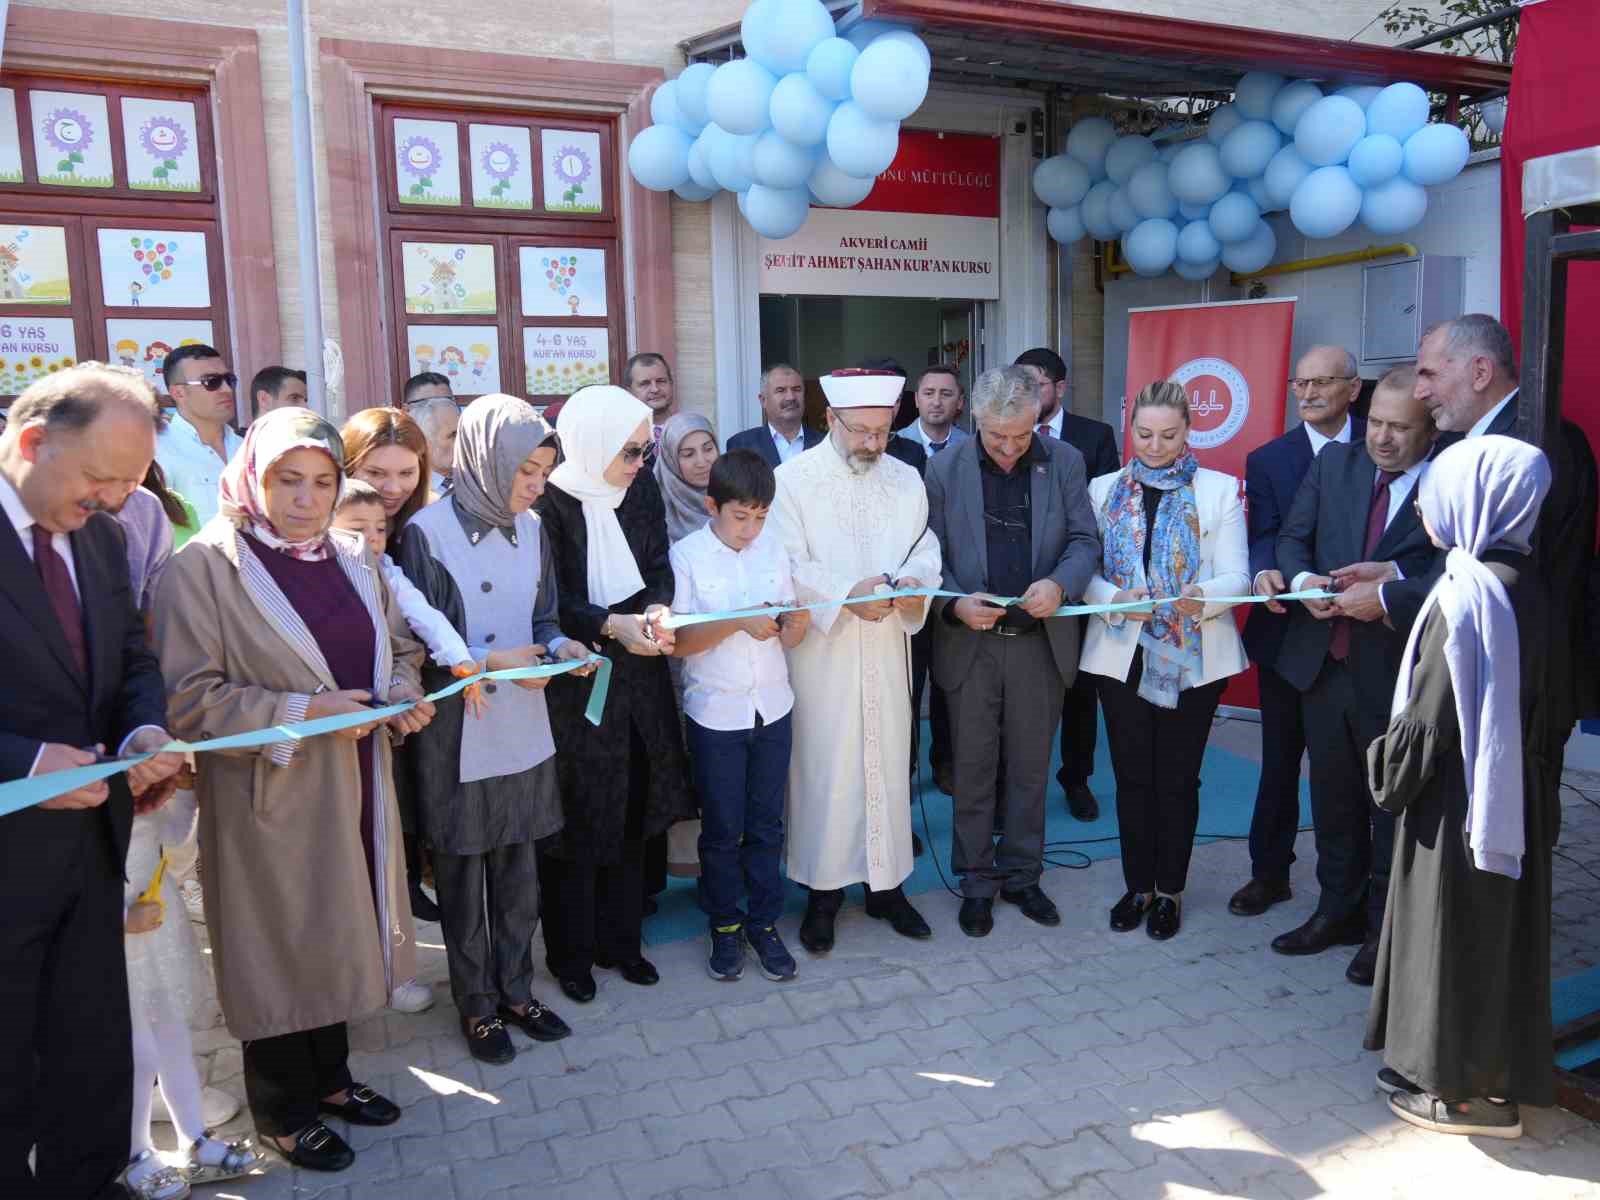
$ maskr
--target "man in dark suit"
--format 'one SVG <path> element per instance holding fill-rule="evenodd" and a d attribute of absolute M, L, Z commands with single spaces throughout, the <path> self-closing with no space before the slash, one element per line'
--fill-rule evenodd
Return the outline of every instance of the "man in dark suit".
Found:
<path fill-rule="evenodd" d="M 995 596 L 1022 596 L 1021 605 L 1006 609 L 973 596 L 935 603 L 933 674 L 948 696 L 956 723 L 953 867 L 962 880 L 961 929 L 971 937 L 985 937 L 993 928 L 992 908 L 996 893 L 1042 926 L 1059 924 L 1058 910 L 1039 887 L 1045 834 L 1044 800 L 1055 713 L 1077 666 L 1080 647 L 1077 621 L 1048 616 L 1063 604 L 1078 602 L 1099 564 L 1100 544 L 1080 454 L 1069 444 L 1037 436 L 1038 388 L 1028 373 L 1017 367 L 984 372 L 973 387 L 973 405 L 978 435 L 934 457 L 927 475 L 929 525 L 940 542 L 945 590 Z M 997 808 L 1004 812 L 1004 831 L 995 845 Z M 1005 762 L 1004 794 L 996 795 L 1002 754 Z"/>
<path fill-rule="evenodd" d="M 0 454 L 0 650 L 7 664 L 0 690 L 0 782 L 93 763 L 98 750 L 121 755 L 155 750 L 166 743 L 164 687 L 132 594 L 122 531 L 110 513 L 141 483 L 155 454 L 156 395 L 136 372 L 90 364 L 60 372 L 28 388 L 12 406 Z M 124 1195 L 117 1178 L 128 1164 L 132 1093 L 131 1032 L 123 944 L 123 869 L 136 795 L 153 806 L 165 797 L 183 757 L 164 753 L 122 774 L 0 818 L 0 1128 L 0 1195 L 21 1200 L 77 1200 Z"/>
<path fill-rule="evenodd" d="M 1315 954 L 1337 944 L 1362 946 L 1346 973 L 1353 983 L 1371 985 L 1387 891 L 1395 818 L 1374 806 L 1366 782 L 1366 747 L 1386 729 L 1399 661 L 1410 626 L 1385 620 L 1382 608 L 1344 607 L 1336 600 L 1306 600 L 1293 612 L 1277 658 L 1277 672 L 1302 693 L 1321 894 L 1316 912 L 1304 925 L 1273 940 L 1273 951 L 1291 955 Z M 1291 590 L 1339 589 L 1345 580 L 1384 577 L 1391 600 L 1428 588 L 1437 553 L 1412 503 L 1435 435 L 1432 421 L 1414 393 L 1411 367 L 1388 371 L 1373 394 L 1364 444 L 1330 445 L 1318 455 L 1299 490 L 1279 538 L 1276 556 Z"/>
<path fill-rule="evenodd" d="M 1041 389 L 1041 404 L 1037 432 L 1072 445 L 1084 458 L 1088 480 L 1119 470 L 1121 461 L 1112 427 L 1108 424 L 1067 411 L 1068 376 L 1065 363 L 1054 350 L 1036 347 L 1019 356 L 1015 364 L 1032 372 Z M 1097 694 L 1092 676 L 1080 672 L 1069 688 L 1063 706 L 1060 733 L 1061 766 L 1057 778 L 1065 794 L 1070 813 L 1079 820 L 1092 821 L 1099 817 L 1098 803 L 1087 783 L 1093 772 L 1098 731 Z M 1078 618 L 1081 641 L 1088 618 Z"/>
<path fill-rule="evenodd" d="M 1362 441 L 1366 423 L 1349 411 L 1362 386 L 1354 356 L 1339 346 L 1315 346 L 1299 359 L 1291 385 L 1302 424 L 1251 452 L 1245 462 L 1251 572 L 1256 594 L 1273 596 L 1288 590 L 1277 560 L 1277 539 L 1301 483 L 1323 446 Z M 1244 629 L 1244 645 L 1258 668 L 1262 756 L 1249 840 L 1253 877 L 1230 898 L 1229 910 L 1239 916 L 1256 916 L 1291 896 L 1289 873 L 1299 821 L 1300 763 L 1306 747 L 1299 692 L 1276 671 L 1276 662 L 1290 618 L 1283 604 L 1253 605 Z"/>
<path fill-rule="evenodd" d="M 821 432 L 805 427 L 803 423 L 805 405 L 804 382 L 798 370 L 786 363 L 777 363 L 768 367 L 762 374 L 759 401 L 766 423 L 729 436 L 726 450 L 747 449 L 756 452 L 774 468 L 820 443 L 824 436 Z"/>

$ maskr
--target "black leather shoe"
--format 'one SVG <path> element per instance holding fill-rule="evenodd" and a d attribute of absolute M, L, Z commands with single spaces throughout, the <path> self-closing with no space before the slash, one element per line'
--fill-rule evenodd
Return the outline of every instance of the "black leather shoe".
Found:
<path fill-rule="evenodd" d="M 378 1127 L 390 1125 L 398 1121 L 401 1115 L 401 1108 L 365 1084 L 353 1083 L 348 1087 L 348 1099 L 342 1104 L 333 1104 L 325 1100 L 319 1101 L 318 1108 L 320 1112 L 343 1118 L 351 1124 Z"/>
<path fill-rule="evenodd" d="M 1139 893 L 1129 892 L 1110 911 L 1110 927 L 1112 931 L 1127 932 L 1137 928 L 1143 921 L 1151 905 L 1151 899 Z"/>
<path fill-rule="evenodd" d="M 932 930 L 918 911 L 912 906 L 900 887 L 884 892 L 877 892 L 867 889 L 866 911 L 868 916 L 889 921 L 895 932 L 904 937 L 921 940 L 931 938 Z"/>
<path fill-rule="evenodd" d="M 1249 917 L 1261 915 L 1273 905 L 1291 899 L 1292 894 L 1288 881 L 1267 881 L 1253 878 L 1239 889 L 1230 899 L 1228 906 L 1230 912 L 1238 916 Z"/>
<path fill-rule="evenodd" d="M 1091 789 L 1085 784 L 1077 784 L 1064 787 L 1069 811 L 1075 819 L 1086 822 L 1098 820 L 1100 813 L 1098 803 Z"/>
<path fill-rule="evenodd" d="M 968 897 L 963 899 L 958 918 L 960 927 L 965 934 L 975 938 L 988 936 L 993 930 L 993 899 L 986 897 Z"/>
<path fill-rule="evenodd" d="M 1366 940 L 1346 970 L 1346 977 L 1348 981 L 1359 986 L 1370 987 L 1374 982 L 1378 950 L 1378 937 L 1374 935 Z"/>
<path fill-rule="evenodd" d="M 515 1008 L 503 1004 L 498 1006 L 498 1015 L 504 1023 L 518 1027 L 532 1039 L 543 1042 L 558 1041 L 570 1035 L 572 1030 L 557 1014 L 545 1007 L 536 999 L 531 999 L 525 1013 L 519 1013 Z"/>
<path fill-rule="evenodd" d="M 559 985 L 562 993 L 575 1002 L 585 1004 L 594 1000 L 598 988 L 591 972 L 585 972 L 581 975 L 559 977 Z"/>
<path fill-rule="evenodd" d="M 837 915 L 843 903 L 844 894 L 842 889 L 827 890 L 809 889 L 807 907 L 800 927 L 799 936 L 802 945 L 809 953 L 821 955 L 830 952 L 835 943 L 835 926 Z"/>
<path fill-rule="evenodd" d="M 1150 908 L 1146 929 L 1149 937 L 1156 940 L 1168 940 L 1179 931 L 1181 924 L 1181 904 L 1172 897 L 1158 895 Z"/>
<path fill-rule="evenodd" d="M 1277 953 L 1294 956 L 1318 954 L 1336 945 L 1360 945 L 1365 942 L 1365 913 L 1358 912 L 1343 920 L 1336 921 L 1319 913 L 1315 914 L 1300 927 L 1273 939 L 1271 949 Z"/>
<path fill-rule="evenodd" d="M 942 794 L 949 796 L 954 796 L 954 780 L 953 767 L 948 764 L 937 764 L 934 768 L 934 777 L 935 785 Z"/>
<path fill-rule="evenodd" d="M 295 1166 L 314 1171 L 335 1172 L 349 1168 L 355 1160 L 355 1153 L 346 1142 L 319 1120 L 297 1132 L 291 1147 L 285 1150 L 274 1137 L 263 1137 L 263 1143 Z"/>
<path fill-rule="evenodd" d="M 1055 905 L 1037 884 L 1013 892 L 1001 891 L 1001 899 L 1020 908 L 1024 916 L 1043 926 L 1054 927 L 1060 925 L 1060 915 Z"/>
<path fill-rule="evenodd" d="M 499 1066 L 515 1059 L 515 1048 L 501 1020 L 497 1017 L 476 1018 L 461 1017 L 462 1031 L 472 1056 L 482 1062 Z"/>
<path fill-rule="evenodd" d="M 423 890 L 419 881 L 411 880 L 409 886 L 410 907 L 415 921 L 425 923 L 437 923 L 441 918 L 441 911 L 435 901 L 428 897 Z"/>
<path fill-rule="evenodd" d="M 617 971 L 626 982 L 641 986 L 652 986 L 659 983 L 660 977 L 655 967 L 647 960 L 641 957 L 625 962 L 616 962 L 596 956 L 594 965 L 603 969 Z"/>

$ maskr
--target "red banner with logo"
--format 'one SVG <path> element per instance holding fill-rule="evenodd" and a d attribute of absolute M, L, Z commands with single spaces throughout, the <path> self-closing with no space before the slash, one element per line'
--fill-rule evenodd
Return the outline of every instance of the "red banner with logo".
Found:
<path fill-rule="evenodd" d="M 1202 466 L 1238 477 L 1241 491 L 1248 452 L 1284 433 L 1295 302 L 1291 299 L 1189 305 L 1131 310 L 1126 388 L 1123 400 L 1124 454 L 1132 453 L 1127 429 L 1133 399 L 1146 384 L 1166 378 L 1182 383 L 1189 395 L 1191 416 L 1190 446 Z M 1256 708 L 1259 698 L 1253 669 L 1231 681 L 1223 703 Z M 1236 614 L 1241 626 L 1248 611 L 1242 608 Z"/>

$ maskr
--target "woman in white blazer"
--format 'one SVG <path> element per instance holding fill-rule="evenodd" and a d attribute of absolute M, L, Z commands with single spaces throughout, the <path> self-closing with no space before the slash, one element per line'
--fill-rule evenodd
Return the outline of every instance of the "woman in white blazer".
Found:
<path fill-rule="evenodd" d="M 1229 606 L 1206 598 L 1248 594 L 1249 582 L 1246 524 L 1237 477 L 1199 467 L 1187 445 L 1191 419 L 1184 387 L 1164 380 L 1145 387 L 1135 399 L 1130 431 L 1133 459 L 1120 471 L 1094 479 L 1089 490 L 1104 546 L 1101 570 L 1087 586 L 1086 603 L 1122 603 L 1151 597 L 1183 596 L 1149 610 L 1092 616 L 1079 669 L 1097 675 L 1117 785 L 1117 807 L 1127 894 L 1111 909 L 1110 928 L 1128 932 L 1144 922 L 1152 939 L 1171 938 L 1181 924 L 1181 901 L 1198 821 L 1199 772 L 1211 725 L 1227 677 L 1246 669 L 1246 655 Z"/>

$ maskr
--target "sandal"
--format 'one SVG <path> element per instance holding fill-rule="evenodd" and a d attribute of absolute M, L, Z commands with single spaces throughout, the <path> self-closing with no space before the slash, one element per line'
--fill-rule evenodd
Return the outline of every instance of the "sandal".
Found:
<path fill-rule="evenodd" d="M 225 1141 L 215 1138 L 209 1129 L 189 1147 L 187 1173 L 191 1186 L 206 1185 L 234 1179 L 248 1174 L 264 1164 L 265 1156 L 247 1137 Z M 197 1156 L 202 1143 L 209 1140 L 222 1145 L 226 1150 L 221 1164 L 202 1163 Z"/>
<path fill-rule="evenodd" d="M 186 1200 L 190 1195 L 190 1185 L 183 1171 L 170 1166 L 162 1165 L 138 1174 L 135 1179 L 136 1168 L 157 1160 L 153 1151 L 145 1150 L 134 1157 L 123 1177 L 123 1186 L 135 1200 Z"/>

